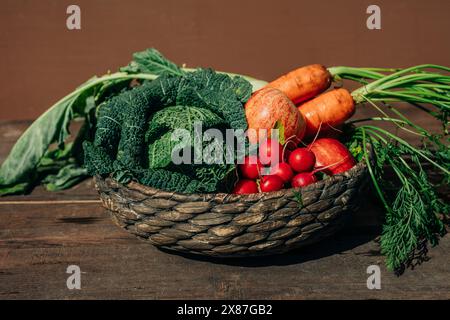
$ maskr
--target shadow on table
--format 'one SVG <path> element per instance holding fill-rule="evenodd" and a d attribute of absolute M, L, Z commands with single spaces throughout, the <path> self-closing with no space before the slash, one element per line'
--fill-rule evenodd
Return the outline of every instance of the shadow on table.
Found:
<path fill-rule="evenodd" d="M 306 247 L 293 250 L 283 254 L 257 257 L 247 257 L 225 258 L 210 257 L 187 253 L 177 252 L 165 249 L 159 248 L 160 251 L 200 261 L 205 261 L 217 264 L 221 264 L 233 266 L 252 267 L 281 266 L 301 263 L 322 258 L 347 251 L 374 240 L 380 235 L 381 227 L 376 226 L 372 227 L 362 227 L 354 228 L 351 223 L 348 227 L 346 227 L 334 235 L 318 243 Z M 368 255 L 373 255 L 378 256 L 379 252 L 375 250 L 367 252 Z"/>

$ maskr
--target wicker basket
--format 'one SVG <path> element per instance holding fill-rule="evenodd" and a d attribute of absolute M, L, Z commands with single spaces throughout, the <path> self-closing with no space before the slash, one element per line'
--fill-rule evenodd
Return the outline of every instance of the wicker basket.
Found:
<path fill-rule="evenodd" d="M 309 186 L 297 189 L 286 189 L 275 192 L 246 195 L 220 194 L 183 194 L 155 189 L 133 182 L 125 186 L 110 178 L 95 177 L 95 184 L 101 198 L 103 206 L 110 212 L 115 223 L 142 239 L 165 249 L 219 257 L 235 257 L 265 255 L 280 253 L 316 242 L 332 234 L 342 227 L 352 211 L 356 211 L 363 196 L 364 188 L 368 181 L 368 170 L 363 160 L 347 172 L 327 178 Z"/>

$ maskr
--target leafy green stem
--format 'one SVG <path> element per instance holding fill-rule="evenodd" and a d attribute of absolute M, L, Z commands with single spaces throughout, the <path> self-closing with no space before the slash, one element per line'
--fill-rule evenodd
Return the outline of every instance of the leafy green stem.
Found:
<path fill-rule="evenodd" d="M 391 209 L 385 198 L 381 188 L 378 182 L 371 164 L 370 161 L 369 154 L 367 148 L 368 140 L 366 136 L 366 132 L 363 127 L 361 130 L 362 134 L 362 144 L 364 155 L 364 161 L 365 161 L 372 181 L 376 191 L 385 208 L 389 213 Z M 371 144 L 373 148 L 373 144 L 371 143 Z"/>
<path fill-rule="evenodd" d="M 448 175 L 450 174 L 450 171 L 440 165 L 431 159 L 423 153 L 423 152 L 412 146 L 407 142 L 399 137 L 391 133 L 390 132 L 375 126 L 367 125 L 366 128 L 369 128 L 373 130 L 378 131 L 392 139 L 400 143 L 414 153 L 418 155 L 427 161 L 432 164 L 443 172 Z"/>

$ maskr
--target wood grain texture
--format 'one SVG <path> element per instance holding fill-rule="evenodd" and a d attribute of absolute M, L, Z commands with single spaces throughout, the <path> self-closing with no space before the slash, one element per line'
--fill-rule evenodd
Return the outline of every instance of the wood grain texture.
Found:
<path fill-rule="evenodd" d="M 450 299 L 450 272 L 449 268 L 450 236 L 443 237 L 440 246 L 430 249 L 430 260 L 398 277 L 386 270 L 375 239 L 379 235 L 382 212 L 368 195 L 363 208 L 354 216 L 352 224 L 332 238 L 313 246 L 279 256 L 228 260 L 169 254 L 141 241 L 114 225 L 100 204 L 88 202 L 98 198 L 90 179 L 73 189 L 51 194 L 38 187 L 31 195 L 0 198 L 0 299 L 176 299 L 403 299 Z M 27 123 L 17 122 L 0 122 L 0 157 L 4 158 L 5 154 Z M 68 290 L 66 286 L 66 268 L 72 264 L 80 266 L 82 273 L 81 290 Z M 368 290 L 366 286 L 366 268 L 373 264 L 379 265 L 382 271 L 381 280 L 381 290 Z M 74 200 L 80 201 L 69 205 L 60 202 Z"/>
<path fill-rule="evenodd" d="M 449 237 L 444 238 L 440 246 L 430 250 L 430 261 L 398 278 L 382 268 L 382 291 L 371 291 L 366 288 L 366 267 L 372 264 L 383 265 L 383 259 L 377 252 L 377 246 L 373 239 L 375 235 L 367 229 L 350 227 L 332 239 L 318 245 L 276 257 L 230 260 L 189 258 L 166 253 L 136 239 L 113 224 L 100 206 L 93 204 L 84 206 L 58 205 L 53 207 L 34 205 L 1 207 L 0 238 L 0 299 L 24 298 L 57 299 L 105 298 L 168 299 L 190 298 L 239 299 L 266 299 L 357 298 L 412 298 L 450 298 L 450 291 L 448 263 Z M 66 288 L 66 267 L 71 264 L 80 265 L 82 272 L 82 289 L 71 291 Z"/>

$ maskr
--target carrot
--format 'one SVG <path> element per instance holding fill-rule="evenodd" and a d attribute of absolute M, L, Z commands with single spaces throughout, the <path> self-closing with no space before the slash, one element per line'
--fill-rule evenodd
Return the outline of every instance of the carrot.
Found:
<path fill-rule="evenodd" d="M 304 117 L 306 121 L 306 137 L 310 137 L 315 135 L 320 130 L 328 131 L 338 127 L 341 125 L 355 113 L 355 103 L 349 91 L 343 88 L 335 89 L 322 94 L 315 98 L 300 105 L 298 109 Z"/>
<path fill-rule="evenodd" d="M 267 87 L 278 89 L 287 95 L 289 99 L 293 101 L 296 104 L 307 100 L 314 97 L 324 91 L 330 86 L 332 77 L 329 71 L 323 66 L 319 64 L 314 64 L 299 68 L 288 73 L 269 83 Z"/>

